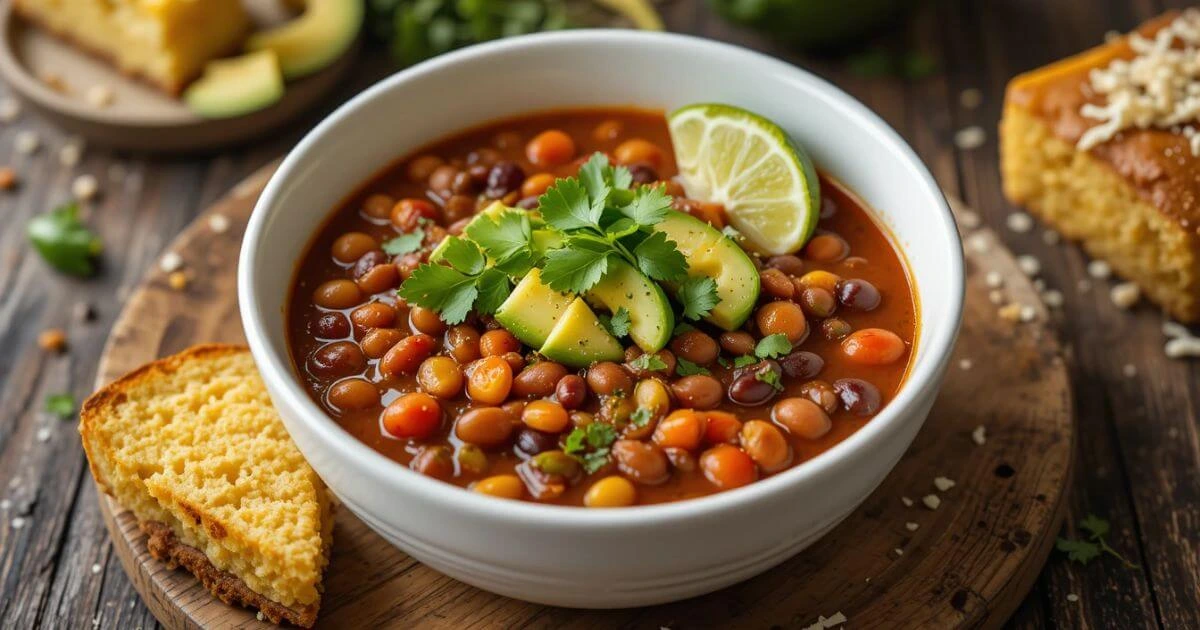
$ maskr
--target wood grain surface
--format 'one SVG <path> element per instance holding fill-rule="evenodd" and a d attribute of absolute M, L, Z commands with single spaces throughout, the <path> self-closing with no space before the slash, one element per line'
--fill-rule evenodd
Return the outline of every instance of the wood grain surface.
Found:
<path fill-rule="evenodd" d="M 1031 586 L 1053 543 L 1065 510 L 1065 491 L 1073 458 L 1074 417 L 1065 363 L 1045 324 L 1048 315 L 1030 281 L 990 230 L 969 232 L 967 303 L 955 361 L 928 422 L 896 469 L 860 508 L 816 545 L 778 567 L 743 584 L 677 604 L 623 611 L 589 612 L 550 608 L 499 597 L 459 583 L 415 562 L 374 533 L 345 509 L 339 513 L 319 625 L 331 627 L 557 627 L 585 625 L 585 618 L 606 624 L 680 628 L 738 624 L 760 627 L 812 622 L 840 611 L 857 627 L 997 627 L 1007 619 Z M 151 360 L 205 342 L 244 342 L 237 313 L 235 260 L 246 219 L 273 166 L 268 166 L 238 185 L 182 233 L 167 249 L 180 257 L 191 283 L 182 291 L 169 286 L 166 272 L 153 268 L 119 315 L 99 363 L 97 388 Z M 168 628 L 264 627 L 251 612 L 217 602 L 187 572 L 170 570 L 150 556 L 134 516 L 104 496 L 100 503 L 117 555 L 152 613 Z M 1031 306 L 1036 319 L 1025 323 L 1002 320 L 985 279 L 988 273 L 1002 277 L 1005 302 Z M 955 487 L 940 493 L 932 483 L 940 475 L 956 481 Z M 943 500 L 935 511 L 921 502 L 929 494 Z M 971 439 L 978 426 L 989 435 L 983 445 Z M 211 228 L 217 215 L 230 229 L 218 233 Z"/>
<path fill-rule="evenodd" d="M 1071 244 L 1047 242 L 1040 228 L 1021 234 L 1005 229 L 1005 217 L 1015 210 L 1001 198 L 994 133 L 1006 82 L 1011 76 L 1101 42 L 1106 31 L 1128 29 L 1163 10 L 1193 4 L 1177 0 L 927 0 L 913 18 L 867 46 L 920 51 L 940 63 L 938 74 L 914 81 L 857 76 L 845 58 L 797 55 L 751 32 L 720 22 L 700 0 L 674 0 L 663 5 L 668 28 L 741 44 L 790 60 L 831 80 L 878 112 L 914 146 L 942 186 L 973 206 L 1013 252 L 1037 256 L 1046 286 L 1064 292 L 1066 305 L 1050 319 L 1067 356 L 1079 426 L 1076 466 L 1067 503 L 1069 524 L 1092 512 L 1112 522 L 1111 545 L 1138 565 L 1130 569 L 1107 557 L 1082 566 L 1055 552 L 1008 624 L 1011 628 L 1200 628 L 1200 373 L 1195 362 L 1171 361 L 1163 356 L 1162 315 L 1148 305 L 1122 312 L 1108 298 L 1110 282 L 1088 278 L 1085 256 Z M 292 127 L 256 145 L 220 154 L 169 160 L 91 150 L 77 167 L 61 166 L 56 155 L 67 135 L 29 113 L 0 128 L 0 165 L 14 167 L 22 183 L 14 192 L 0 193 L 0 489 L 0 627 L 53 627 L 152 628 L 156 623 L 114 556 L 72 421 L 61 421 L 41 411 L 46 394 L 70 392 L 80 399 L 92 390 L 102 346 L 124 301 L 176 233 L 238 181 L 288 149 L 324 113 L 388 71 L 382 53 L 371 50 L 335 97 Z M 21 228 L 31 217 L 67 199 L 73 177 L 93 173 L 101 181 L 102 197 L 89 205 L 91 224 L 106 241 L 104 267 L 99 277 L 83 282 L 53 274 L 28 246 Z M 50 326 L 66 329 L 71 343 L 66 355 L 46 354 L 36 346 L 37 334 Z M 988 140 L 975 150 L 955 147 L 955 132 L 976 125 L 986 132 Z M 38 132 L 43 148 L 31 156 L 13 149 L 17 133 Z M 976 108 L 963 107 L 959 96 L 976 88 L 983 102 Z M 78 304 L 91 305 L 95 318 L 76 317 Z"/>

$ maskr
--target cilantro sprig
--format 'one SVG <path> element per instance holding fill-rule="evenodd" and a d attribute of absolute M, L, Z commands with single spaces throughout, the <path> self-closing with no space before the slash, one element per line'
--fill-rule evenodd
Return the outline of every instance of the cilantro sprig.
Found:
<path fill-rule="evenodd" d="M 753 355 L 744 355 L 735 358 L 732 365 L 736 368 L 747 367 L 765 359 L 779 358 L 791 352 L 793 347 L 784 334 L 776 333 L 764 337 L 756 344 Z"/>
<path fill-rule="evenodd" d="M 494 313 L 508 296 L 512 287 L 508 275 L 495 267 L 488 267 L 486 257 L 474 242 L 458 237 L 448 237 L 443 252 L 443 259 L 449 266 L 438 264 L 422 264 L 399 289 L 399 295 L 408 302 L 432 309 L 440 313 L 442 320 L 449 324 L 457 324 L 463 322 L 472 310 L 485 314 Z"/>
<path fill-rule="evenodd" d="M 594 473 L 608 463 L 611 445 L 617 440 L 617 432 L 611 424 L 600 422 L 594 422 L 583 427 L 576 427 L 566 438 L 563 445 L 563 450 L 566 454 L 574 456 L 580 463 L 588 474 Z"/>
<path fill-rule="evenodd" d="M 1079 523 L 1079 528 L 1087 533 L 1087 538 L 1070 539 L 1059 537 L 1056 542 L 1056 548 L 1067 554 L 1069 560 L 1085 565 L 1097 558 L 1102 554 L 1106 553 L 1119 560 L 1128 568 L 1137 568 L 1137 565 L 1132 563 L 1108 544 L 1106 538 L 1111 529 L 1108 521 L 1093 514 L 1088 513 Z"/>
<path fill-rule="evenodd" d="M 49 413 L 63 419 L 67 419 L 73 416 L 75 412 L 75 400 L 73 395 L 69 393 L 55 393 L 47 395 L 44 401 L 44 410 Z"/>
<path fill-rule="evenodd" d="M 606 156 L 598 151 L 580 169 L 578 177 L 559 179 L 538 200 L 540 213 L 547 224 L 565 235 L 564 247 L 548 252 L 541 278 L 551 289 L 582 294 L 597 284 L 607 271 L 611 258 L 623 259 L 656 281 L 673 282 L 684 281 L 688 267 L 686 260 L 674 241 L 652 228 L 666 216 L 671 204 L 671 198 L 662 187 L 643 186 L 631 190 L 632 176 L 627 168 L 610 165 Z"/>

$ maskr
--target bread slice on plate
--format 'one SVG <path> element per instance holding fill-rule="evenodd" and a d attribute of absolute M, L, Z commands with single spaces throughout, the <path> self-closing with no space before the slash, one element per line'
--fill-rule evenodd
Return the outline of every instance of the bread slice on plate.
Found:
<path fill-rule="evenodd" d="M 328 490 L 292 442 L 273 407 L 247 348 L 225 345 L 202 345 L 148 364 L 93 394 L 82 406 L 80 430 L 93 475 L 101 488 L 136 515 L 152 555 L 170 566 L 183 566 L 224 602 L 257 608 L 268 619 L 311 628 L 320 604 L 322 575 L 328 561 L 333 521 Z"/>

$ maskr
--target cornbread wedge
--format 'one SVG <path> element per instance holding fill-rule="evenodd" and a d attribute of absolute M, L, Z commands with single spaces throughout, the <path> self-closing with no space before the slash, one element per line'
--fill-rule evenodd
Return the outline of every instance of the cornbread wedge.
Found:
<path fill-rule="evenodd" d="M 137 516 L 152 555 L 172 566 L 184 566 L 224 602 L 255 607 L 276 624 L 284 620 L 308 628 L 315 622 L 320 601 L 322 574 L 327 563 L 333 522 L 328 491 L 291 441 L 272 405 L 248 350 L 229 345 L 203 345 L 146 365 L 93 394 L 82 406 L 80 430 L 93 475 L 99 486 Z"/>
<path fill-rule="evenodd" d="M 1115 271 L 1139 284 L 1144 294 L 1182 322 L 1200 322 L 1200 155 L 1200 128 L 1195 124 L 1200 105 L 1200 65 L 1196 61 L 1200 44 L 1200 12 L 1166 14 L 1142 26 L 1136 33 L 1013 79 L 1008 86 L 1001 125 L 1001 167 L 1005 195 L 1014 203 L 1023 205 L 1068 238 L 1080 241 L 1090 255 L 1107 261 Z"/>
<path fill-rule="evenodd" d="M 187 84 L 198 76 L 208 61 L 237 51 L 251 31 L 251 21 L 240 0 L 14 0 L 13 7 L 21 16 L 79 47 L 110 62 L 124 73 L 142 78 L 173 95 L 178 95 Z"/>

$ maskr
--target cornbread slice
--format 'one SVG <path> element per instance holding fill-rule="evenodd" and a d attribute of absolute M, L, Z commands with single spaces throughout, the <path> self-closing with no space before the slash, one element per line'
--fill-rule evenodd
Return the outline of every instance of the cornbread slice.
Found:
<path fill-rule="evenodd" d="M 188 83 L 199 75 L 208 61 L 237 51 L 250 32 L 252 23 L 240 0 L 14 0 L 13 6 L 18 14 L 79 47 L 109 61 L 124 73 L 142 78 L 173 95 L 178 95 Z"/>
<path fill-rule="evenodd" d="M 1110 63 L 1142 57 L 1135 74 L 1160 63 L 1145 47 L 1164 28 L 1200 27 L 1200 13 L 1166 14 L 1142 26 L 1136 33 L 1150 39 L 1133 42 L 1128 36 L 1015 78 L 1008 85 L 1000 129 L 1003 188 L 1008 200 L 1023 205 L 1068 238 L 1079 241 L 1090 255 L 1107 261 L 1115 271 L 1139 284 L 1144 294 L 1182 322 L 1200 322 L 1200 155 L 1200 142 L 1187 112 L 1199 103 L 1183 102 L 1170 116 L 1146 107 L 1144 101 L 1112 89 L 1108 95 L 1096 89 L 1097 82 L 1106 88 L 1119 83 L 1113 76 L 1130 70 L 1130 66 Z M 1196 90 L 1196 76 L 1179 76 L 1182 88 Z M 1188 19 L 1184 26 L 1171 26 L 1177 19 Z"/>
<path fill-rule="evenodd" d="M 322 574 L 328 560 L 333 522 L 328 491 L 292 442 L 275 411 L 247 349 L 235 346 L 203 345 L 146 365 L 93 394 L 82 406 L 80 430 L 93 475 L 100 487 L 137 516 L 152 555 L 172 566 L 184 565 L 223 601 L 256 607 L 276 624 L 284 620 L 308 628 L 315 622 L 320 600 Z"/>

